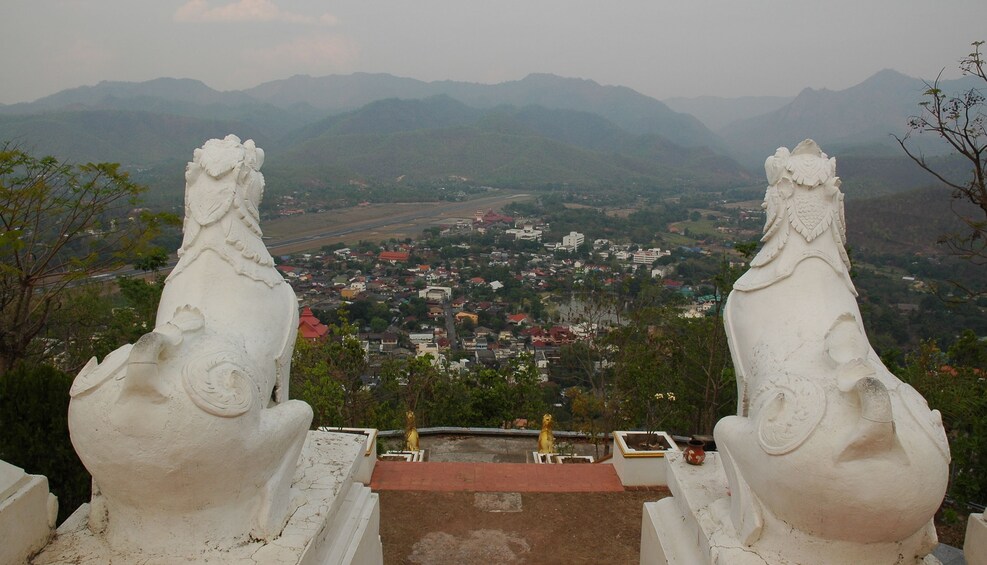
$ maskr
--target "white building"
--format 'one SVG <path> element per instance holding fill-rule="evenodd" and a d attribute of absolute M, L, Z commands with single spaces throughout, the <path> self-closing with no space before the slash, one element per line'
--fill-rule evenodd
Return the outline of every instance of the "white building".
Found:
<path fill-rule="evenodd" d="M 543 231 L 536 229 L 534 229 L 532 225 L 526 224 L 522 229 L 511 229 L 505 230 L 505 233 L 514 235 L 515 240 L 534 241 L 541 241 Z"/>
<path fill-rule="evenodd" d="M 648 265 L 652 264 L 661 257 L 670 255 L 670 251 L 663 251 L 659 248 L 653 248 L 634 252 L 632 256 L 632 260 L 634 264 L 644 264 Z"/>
<path fill-rule="evenodd" d="M 574 250 L 585 242 L 585 235 L 581 233 L 572 231 L 567 236 L 563 236 L 561 247 L 571 250 Z"/>
<path fill-rule="evenodd" d="M 419 291 L 419 297 L 423 299 L 431 301 L 444 302 L 451 300 L 452 296 L 452 287 L 429 286 Z"/>

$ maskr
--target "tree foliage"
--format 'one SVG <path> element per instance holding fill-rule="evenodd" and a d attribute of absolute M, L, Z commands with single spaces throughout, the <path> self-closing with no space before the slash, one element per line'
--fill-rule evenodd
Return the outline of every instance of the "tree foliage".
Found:
<path fill-rule="evenodd" d="M 7 143 L 0 150 L 0 307 L 0 376 L 8 371 L 17 361 L 26 357 L 32 341 L 43 329 L 50 315 L 62 305 L 65 291 L 98 272 L 124 266 L 136 252 L 149 252 L 150 240 L 163 216 L 135 209 L 144 187 L 134 183 L 115 163 L 69 165 L 51 157 L 37 158 Z"/>
<path fill-rule="evenodd" d="M 961 505 L 970 502 L 987 503 L 987 427 L 987 380 L 984 376 L 987 369 L 987 344 L 981 342 L 970 332 L 965 332 L 948 352 L 942 352 L 934 341 L 925 342 L 910 356 L 901 371 L 900 376 L 926 398 L 930 406 L 940 410 L 951 449 L 950 478 L 948 496 Z"/>

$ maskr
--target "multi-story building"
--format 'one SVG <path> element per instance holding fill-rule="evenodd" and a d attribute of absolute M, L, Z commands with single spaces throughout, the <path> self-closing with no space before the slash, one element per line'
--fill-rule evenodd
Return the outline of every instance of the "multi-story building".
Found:
<path fill-rule="evenodd" d="M 566 236 L 563 236 L 561 247 L 571 250 L 574 250 L 585 242 L 585 235 L 581 233 L 573 231 Z"/>

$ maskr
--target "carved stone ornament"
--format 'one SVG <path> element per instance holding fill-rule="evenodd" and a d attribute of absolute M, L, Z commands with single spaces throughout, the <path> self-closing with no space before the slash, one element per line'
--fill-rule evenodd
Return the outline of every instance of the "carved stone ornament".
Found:
<path fill-rule="evenodd" d="M 187 166 L 184 235 L 179 262 L 165 283 L 154 330 L 109 354 L 100 364 L 93 358 L 75 379 L 68 421 L 74 447 L 95 481 L 88 526 L 117 551 L 183 557 L 204 547 L 220 552 L 248 541 L 276 539 L 293 509 L 289 487 L 313 412 L 306 403 L 287 399 L 290 360 L 298 325 L 296 295 L 275 268 L 262 240 L 257 211 L 263 191 L 263 151 L 233 135 L 207 141 Z"/>
<path fill-rule="evenodd" d="M 738 414 L 719 421 L 714 433 L 730 485 L 729 512 L 719 517 L 740 541 L 771 563 L 895 563 L 917 565 L 937 544 L 932 518 L 946 491 L 949 451 L 938 410 L 930 410 L 922 397 L 888 371 L 867 340 L 849 273 L 849 260 L 845 251 L 845 217 L 835 159 L 830 158 L 811 140 L 804 140 L 792 152 L 782 147 L 764 163 L 769 184 L 765 196 L 766 221 L 762 248 L 735 286 L 725 306 L 725 325 L 738 383 Z"/>

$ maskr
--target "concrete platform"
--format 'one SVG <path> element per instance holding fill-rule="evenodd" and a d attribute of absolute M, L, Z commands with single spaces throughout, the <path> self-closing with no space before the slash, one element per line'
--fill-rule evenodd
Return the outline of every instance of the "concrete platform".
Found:
<path fill-rule="evenodd" d="M 642 521 L 641 565 L 786 565 L 792 562 L 779 552 L 743 545 L 729 520 L 730 496 L 720 454 L 715 452 L 708 453 L 704 464 L 700 466 L 687 465 L 680 451 L 668 454 L 668 488 L 673 496 L 654 503 L 646 503 Z M 795 532 L 785 532 L 789 543 L 799 543 L 811 548 L 814 556 L 818 557 L 817 565 L 846 565 L 846 555 L 853 555 L 854 565 L 887 565 L 887 557 L 894 544 L 852 544 L 848 542 L 820 540 Z M 941 561 L 932 554 L 921 560 L 921 565 L 941 565 Z"/>
<path fill-rule="evenodd" d="M 379 531 L 379 497 L 367 487 L 354 479 L 360 471 L 366 449 L 364 436 L 313 431 L 308 433 L 292 486 L 293 499 L 299 503 L 280 536 L 271 542 L 252 541 L 228 550 L 214 550 L 208 547 L 178 548 L 187 555 L 122 554 L 108 546 L 103 538 L 93 533 L 88 527 L 88 505 L 82 505 L 57 531 L 56 538 L 32 561 L 32 565 L 104 565 L 108 563 L 140 563 L 144 565 L 184 565 L 190 562 L 230 565 L 255 565 L 259 563 L 311 565 L 380 565 L 383 559 Z"/>

